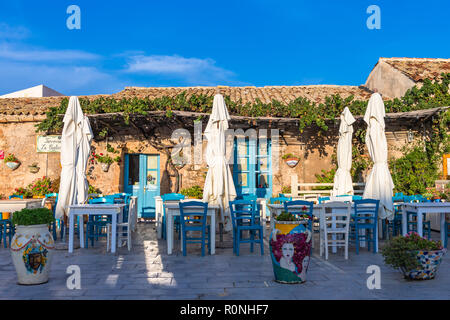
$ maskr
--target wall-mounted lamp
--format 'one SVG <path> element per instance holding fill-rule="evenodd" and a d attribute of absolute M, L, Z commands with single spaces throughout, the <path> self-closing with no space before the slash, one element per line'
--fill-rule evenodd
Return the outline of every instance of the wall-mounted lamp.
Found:
<path fill-rule="evenodd" d="M 409 142 L 413 142 L 414 138 L 414 134 L 411 129 L 410 129 L 407 134 L 407 141 Z"/>

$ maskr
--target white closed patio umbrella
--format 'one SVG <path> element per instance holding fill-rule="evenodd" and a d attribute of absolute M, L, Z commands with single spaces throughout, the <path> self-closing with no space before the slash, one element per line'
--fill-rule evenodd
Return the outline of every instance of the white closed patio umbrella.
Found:
<path fill-rule="evenodd" d="M 385 107 L 380 93 L 374 93 L 370 98 L 364 119 L 368 126 L 366 136 L 366 143 L 369 153 L 374 164 L 366 182 L 363 198 L 377 199 L 380 200 L 379 214 L 379 218 L 392 220 L 394 217 L 394 211 L 392 199 L 394 186 L 390 172 L 388 167 L 387 142 L 385 134 L 385 124 L 384 120 L 385 114 Z"/>
<path fill-rule="evenodd" d="M 204 133 L 208 143 L 206 153 L 206 161 L 208 165 L 208 171 L 205 182 L 203 194 L 203 200 L 211 204 L 215 204 L 219 206 L 221 210 L 221 221 L 224 225 L 225 232 L 232 230 L 232 225 L 229 207 L 229 201 L 236 199 L 236 192 L 231 172 L 226 159 L 226 151 L 225 147 L 226 143 L 225 136 L 225 132 L 228 128 L 228 122 L 230 118 L 223 96 L 217 93 L 214 97 L 213 108 L 206 128 Z"/>
<path fill-rule="evenodd" d="M 354 193 L 350 171 L 352 163 L 352 144 L 353 124 L 355 120 L 347 106 L 345 108 L 340 116 L 339 139 L 337 149 L 337 155 L 338 169 L 336 172 L 334 179 L 333 192 L 333 196 L 352 194 Z"/>
<path fill-rule="evenodd" d="M 76 203 L 80 204 L 85 202 L 87 198 L 88 185 L 85 173 L 88 159 L 90 152 L 90 146 L 93 135 L 88 118 L 83 115 L 78 98 L 73 96 L 70 99 L 64 118 L 64 126 L 61 139 L 62 140 L 60 160 L 62 168 L 58 201 L 55 212 L 56 219 L 61 219 L 64 215 L 68 216 L 68 206 Z"/>

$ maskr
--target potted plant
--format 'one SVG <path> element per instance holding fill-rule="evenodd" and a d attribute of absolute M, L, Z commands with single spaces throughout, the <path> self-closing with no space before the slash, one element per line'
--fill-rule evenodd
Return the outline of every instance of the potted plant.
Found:
<path fill-rule="evenodd" d="M 13 213 L 12 224 L 16 227 L 16 231 L 11 243 L 11 254 L 18 278 L 18 283 L 26 285 L 34 285 L 48 282 L 49 275 L 54 247 L 54 240 L 48 229 L 49 224 L 53 223 L 54 219 L 52 211 L 47 208 L 26 209 L 26 208 Z"/>
<path fill-rule="evenodd" d="M 45 176 L 41 179 L 37 180 L 28 187 L 32 194 L 33 198 L 43 198 L 47 194 L 55 192 L 56 189 L 53 187 L 51 179 Z"/>
<path fill-rule="evenodd" d="M 101 163 L 102 169 L 104 172 L 108 172 L 111 164 L 114 162 L 113 158 L 108 155 L 103 155 L 103 153 L 101 153 L 98 155 L 94 154 L 94 158 L 98 161 L 97 162 Z"/>
<path fill-rule="evenodd" d="M 306 281 L 306 273 L 309 265 L 312 241 L 312 235 L 307 227 L 309 216 L 301 216 L 299 217 L 287 212 L 283 212 L 276 217 L 275 228 L 272 232 L 269 244 L 270 248 L 272 263 L 275 279 L 275 281 L 283 283 L 301 283 Z M 305 206 L 302 211 L 307 212 L 307 208 Z"/>
<path fill-rule="evenodd" d="M 440 241 L 434 241 L 423 238 L 413 231 L 404 236 L 398 236 L 390 240 L 388 244 L 382 249 L 382 254 L 385 263 L 401 271 L 406 279 L 417 280 L 428 280 L 434 278 L 446 250 L 442 245 Z"/>
<path fill-rule="evenodd" d="M 290 153 L 283 155 L 282 158 L 288 166 L 292 168 L 296 166 L 297 165 L 299 161 L 299 157 L 294 155 Z"/>
<path fill-rule="evenodd" d="M 30 171 L 30 173 L 35 173 L 39 172 L 40 168 L 39 166 L 38 168 L 38 163 L 34 162 L 36 163 L 31 164 L 33 165 L 28 166 L 28 167 Z"/>
<path fill-rule="evenodd" d="M 22 195 L 24 199 L 31 198 L 33 195 L 31 191 L 27 188 L 19 187 L 20 188 L 16 188 L 14 193 L 12 194 L 15 195 Z"/>
<path fill-rule="evenodd" d="M 20 165 L 20 161 L 16 158 L 14 154 L 9 154 L 4 160 L 4 161 L 8 167 L 12 170 L 16 170 Z"/>

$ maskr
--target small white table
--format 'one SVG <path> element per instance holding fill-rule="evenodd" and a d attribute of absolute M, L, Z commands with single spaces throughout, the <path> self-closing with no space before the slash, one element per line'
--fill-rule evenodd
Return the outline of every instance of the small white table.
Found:
<path fill-rule="evenodd" d="M 423 214 L 440 214 L 440 227 L 441 243 L 444 244 L 447 235 L 447 231 L 445 228 L 445 214 L 450 212 L 450 203 L 446 202 L 442 203 L 430 202 L 429 203 L 425 202 L 426 203 L 406 203 L 402 204 L 402 231 L 403 235 L 407 235 L 407 211 L 417 213 L 417 232 L 422 238 L 423 234 Z"/>
<path fill-rule="evenodd" d="M 166 224 L 167 246 L 167 251 L 169 255 L 172 254 L 173 249 L 174 235 L 174 216 L 180 216 L 179 203 L 175 203 L 165 202 L 166 214 Z M 215 254 L 215 222 L 216 212 L 220 207 L 216 205 L 208 205 L 207 217 L 210 217 L 211 245 L 211 255 Z M 187 213 L 188 212 L 198 212 L 201 207 L 190 207 L 185 209 Z"/>
<path fill-rule="evenodd" d="M 69 242 L 68 249 L 69 253 L 73 253 L 74 235 L 74 223 L 76 215 L 81 216 L 80 218 L 79 229 L 80 247 L 84 249 L 84 237 L 83 222 L 82 215 L 111 215 L 112 221 L 111 253 L 115 253 L 116 249 L 116 239 L 117 221 L 119 220 L 125 206 L 125 204 L 83 204 L 81 205 L 73 205 L 69 206 Z"/>

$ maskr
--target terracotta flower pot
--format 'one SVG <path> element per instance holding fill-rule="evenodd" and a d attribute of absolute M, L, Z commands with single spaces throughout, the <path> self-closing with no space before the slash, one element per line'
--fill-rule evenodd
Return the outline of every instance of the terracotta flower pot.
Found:
<path fill-rule="evenodd" d="M 270 240 L 270 249 L 275 281 L 282 283 L 301 283 L 306 281 L 306 275 L 310 259 L 312 235 L 310 231 L 306 227 L 306 222 L 294 221 L 276 221 L 275 228 L 272 232 Z"/>
<path fill-rule="evenodd" d="M 30 285 L 40 284 L 48 282 L 50 269 L 54 247 L 54 240 L 48 229 L 47 224 L 40 224 L 42 225 L 17 226 L 15 235 L 12 239 L 11 248 L 11 255 L 17 274 L 19 284 Z"/>

